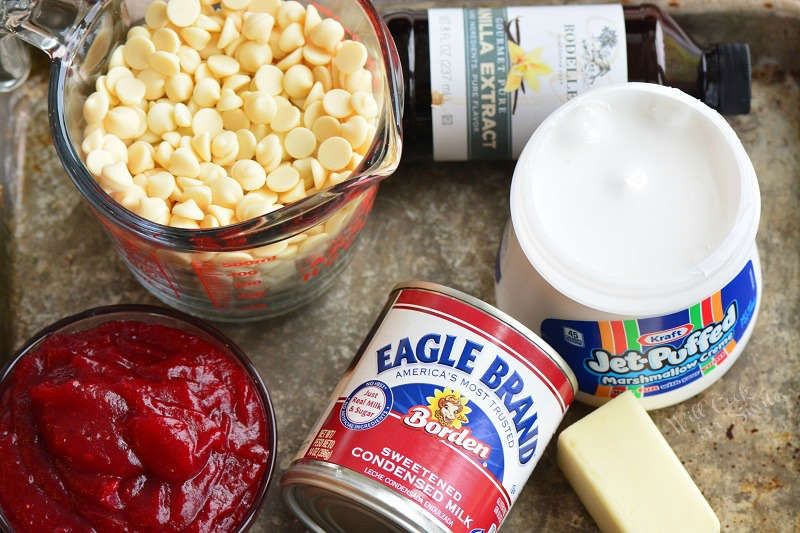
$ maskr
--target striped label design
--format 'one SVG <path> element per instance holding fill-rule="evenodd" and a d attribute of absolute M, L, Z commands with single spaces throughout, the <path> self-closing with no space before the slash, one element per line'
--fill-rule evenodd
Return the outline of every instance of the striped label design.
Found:
<path fill-rule="evenodd" d="M 748 263 L 728 285 L 693 306 L 669 315 L 646 318 L 594 322 L 547 319 L 542 324 L 542 335 L 567 361 L 578 378 L 580 390 L 588 394 L 605 397 L 612 397 L 631 389 L 639 398 L 673 391 L 730 365 L 731 355 L 754 317 L 758 291 L 752 263 Z M 576 343 L 574 338 L 581 338 L 582 342 Z"/>

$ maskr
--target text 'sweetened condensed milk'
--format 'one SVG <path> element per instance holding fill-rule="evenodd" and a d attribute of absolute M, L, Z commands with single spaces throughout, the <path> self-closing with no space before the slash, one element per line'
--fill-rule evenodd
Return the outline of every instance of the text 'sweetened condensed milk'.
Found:
<path fill-rule="evenodd" d="M 547 119 L 531 138 L 516 166 L 511 193 L 511 217 L 497 258 L 496 289 L 498 306 L 543 336 L 567 361 L 579 380 L 578 400 L 597 405 L 627 390 L 633 390 L 648 410 L 670 405 L 699 393 L 725 373 L 740 354 L 753 329 L 761 296 L 761 273 L 755 239 L 760 213 L 759 187 L 753 167 L 734 131 L 719 114 L 679 90 L 648 84 L 633 83 L 595 90 L 568 102 Z"/>
<path fill-rule="evenodd" d="M 417 282 L 397 285 L 371 332 L 333 394 L 331 402 L 281 482 L 289 506 L 315 531 L 393 531 L 487 533 L 498 530 L 573 399 L 574 377 L 563 361 L 552 349 L 521 324 L 483 302 L 459 292 L 433 283 Z"/>

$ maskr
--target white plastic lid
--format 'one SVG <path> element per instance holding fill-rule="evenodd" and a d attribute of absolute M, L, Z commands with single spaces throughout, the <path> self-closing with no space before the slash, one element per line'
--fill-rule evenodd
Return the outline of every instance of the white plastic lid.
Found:
<path fill-rule="evenodd" d="M 694 305 L 732 279 L 748 259 L 757 230 L 760 213 L 760 197 L 755 171 L 738 137 L 722 116 L 698 100 L 678 90 L 653 84 L 629 83 L 589 91 L 563 105 L 543 122 L 525 146 L 516 166 L 511 189 L 511 215 L 515 233 L 529 262 L 548 282 L 567 297 L 591 308 L 614 314 L 643 316 L 674 311 Z"/>

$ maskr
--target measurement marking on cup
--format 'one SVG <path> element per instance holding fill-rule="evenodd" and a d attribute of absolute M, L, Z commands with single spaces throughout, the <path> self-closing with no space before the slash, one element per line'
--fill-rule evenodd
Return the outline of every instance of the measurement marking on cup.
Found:
<path fill-rule="evenodd" d="M 236 298 L 242 300 L 251 299 L 255 299 L 264 297 L 266 293 L 266 290 L 255 292 L 250 292 L 240 293 L 236 295 Z"/>
<path fill-rule="evenodd" d="M 277 255 L 268 257 L 239 262 L 231 263 L 223 263 L 221 267 L 227 268 L 238 267 L 251 266 L 277 260 Z"/>
<path fill-rule="evenodd" d="M 262 284 L 262 280 L 258 279 L 258 280 L 241 281 L 237 281 L 233 283 L 234 288 L 238 289 L 250 286 L 258 285 Z"/>
<path fill-rule="evenodd" d="M 235 278 L 240 277 L 247 277 L 252 276 L 257 274 L 259 273 L 255 270 L 249 270 L 251 271 L 234 272 L 228 273 L 228 276 Z"/>

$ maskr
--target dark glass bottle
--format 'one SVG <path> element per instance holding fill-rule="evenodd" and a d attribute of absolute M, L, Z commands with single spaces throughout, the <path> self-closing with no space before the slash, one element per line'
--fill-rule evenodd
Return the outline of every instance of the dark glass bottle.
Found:
<path fill-rule="evenodd" d="M 747 114 L 750 108 L 750 55 L 748 45 L 740 43 L 715 44 L 704 50 L 682 30 L 672 18 L 654 4 L 623 5 L 626 44 L 628 81 L 647 82 L 672 86 L 700 99 L 711 107 L 724 114 Z M 432 128 L 430 56 L 427 11 L 391 11 L 383 16 L 397 45 L 403 67 L 405 88 L 404 137 L 406 152 L 429 158 L 432 154 L 433 139 Z"/>

